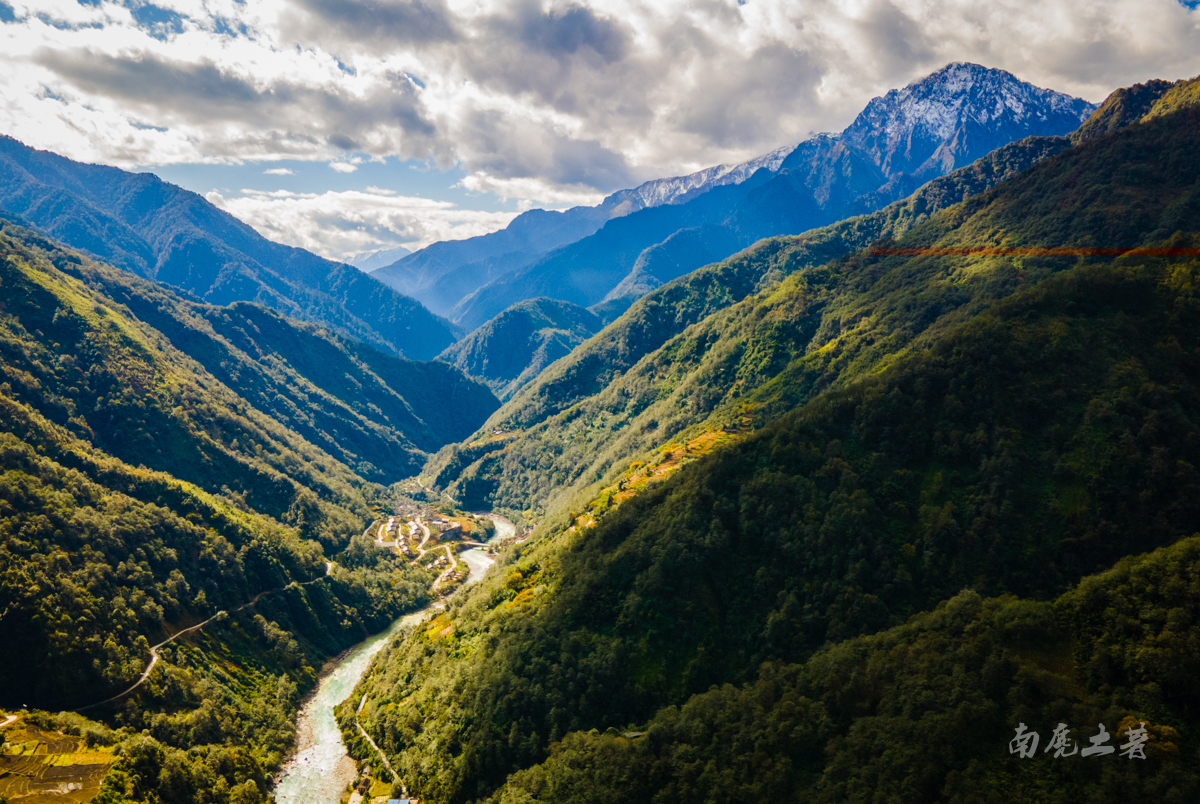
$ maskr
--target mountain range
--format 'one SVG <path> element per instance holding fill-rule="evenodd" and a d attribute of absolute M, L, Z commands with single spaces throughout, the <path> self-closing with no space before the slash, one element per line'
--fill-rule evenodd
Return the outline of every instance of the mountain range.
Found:
<path fill-rule="evenodd" d="M 527 214 L 503 232 L 403 257 L 412 282 L 444 292 L 495 273 L 464 311 L 491 294 L 505 306 L 456 343 L 450 323 L 356 269 L 267 242 L 198 197 L 156 180 L 0 142 L 0 706 L 24 710 L 6 734 L 0 793 L 24 789 L 25 760 L 59 744 L 85 746 L 46 772 L 93 773 L 100 804 L 262 804 L 297 739 L 296 713 L 331 658 L 428 603 L 428 620 L 396 631 L 334 714 L 367 796 L 418 797 L 429 804 L 643 801 L 1186 801 L 1200 799 L 1200 585 L 1200 79 L 1120 88 L 1078 125 L 1091 106 L 974 65 L 956 65 L 871 102 L 852 126 L 750 162 L 638 186 L 595 208 Z M 414 506 L 449 517 L 489 508 L 523 527 L 480 580 L 435 604 L 437 570 L 376 545 L 379 522 Z M 1048 756 L 1051 740 L 1116 746 L 1142 734 L 1146 758 Z M 1024 728 L 1041 734 L 1039 753 L 1026 758 L 1009 747 Z M 115 705 L 88 708 L 140 678 L 146 681 Z M 357 313 L 368 297 L 381 305 L 375 319 Z"/>
<path fill-rule="evenodd" d="M 903 203 L 799 237 L 777 238 L 662 288 L 585 344 L 549 370 L 563 397 L 536 381 L 501 409 L 519 432 L 478 443 L 504 457 L 458 489 L 507 499 L 515 510 L 574 476 L 590 487 L 535 508 L 539 530 L 465 598 L 395 646 L 340 708 L 343 730 L 361 723 L 421 799 L 433 802 L 689 801 L 714 795 L 734 801 L 1087 801 L 1135 792 L 1186 801 L 1200 795 L 1195 671 L 1200 668 L 1197 518 L 1200 508 L 1200 318 L 1196 317 L 1200 246 L 1200 79 L 1117 92 L 1073 138 L 1027 138 L 934 182 Z M 672 321 L 648 309 L 672 300 L 680 310 L 713 305 L 606 384 L 600 354 L 638 321 Z M 1074 746 L 1145 739 L 1145 758 L 1051 758 L 1045 744 L 1057 730 Z M 560 411 L 522 431 L 526 403 L 539 398 Z M 1031 757 L 1009 747 L 1023 730 L 1039 732 L 1043 746 Z M 629 410 L 613 441 L 597 439 L 607 417 Z M 625 437 L 655 446 L 631 454 L 611 446 Z M 519 445 L 530 436 L 548 439 L 528 454 Z M 575 465 L 607 450 L 611 464 Z M 517 463 L 537 475 L 519 486 Z"/>
<path fill-rule="evenodd" d="M 968 163 L 1004 144 L 1032 135 L 1062 135 L 1072 132 L 1095 107 L 1085 101 L 1023 83 L 1005 71 L 956 62 L 902 89 L 873 100 L 843 133 L 817 135 L 790 149 L 781 149 L 744 165 L 715 168 L 685 177 L 661 180 L 610 196 L 602 205 L 517 219 L 509 230 L 458 245 L 439 244 L 435 254 L 420 251 L 372 275 L 419 298 L 469 331 L 521 299 L 545 296 L 593 308 L 604 320 L 612 320 L 643 293 L 692 270 L 724 258 L 766 236 L 799 233 L 854 214 L 869 212 L 908 195 L 925 181 Z M 446 274 L 433 262 L 438 255 L 469 250 L 471 256 Z M 423 296 L 427 287 L 437 287 L 436 296 Z"/>
<path fill-rule="evenodd" d="M 429 482 L 474 506 L 490 505 L 515 510 L 558 510 L 580 494 L 584 499 L 635 460 L 683 436 L 779 372 L 782 346 L 807 334 L 788 321 L 801 313 L 779 309 L 768 318 L 772 333 L 754 334 L 761 314 L 745 300 L 773 291 L 787 276 L 841 258 L 882 239 L 899 237 L 937 212 L 983 192 L 1071 145 L 1067 138 L 1029 138 L 1004 147 L 944 177 L 933 180 L 909 198 L 878 211 L 793 237 L 773 238 L 724 261 L 690 273 L 646 295 L 597 336 L 548 369 L 504 405 L 469 439 L 447 446 L 430 461 L 423 473 Z M 765 336 L 773 345 L 767 350 L 754 345 Z"/>
<path fill-rule="evenodd" d="M 263 304 L 293 318 L 315 322 L 391 353 L 418 359 L 430 359 L 456 339 L 453 327 L 417 303 L 349 266 L 327 260 L 303 250 L 274 243 L 198 195 L 146 173 L 135 174 L 106 166 L 82 164 L 51 153 L 32 149 L 7 136 L 0 136 L 0 208 L 65 244 L 144 277 L 174 286 L 205 302 L 221 305 L 243 300 Z"/>
<path fill-rule="evenodd" d="M 745 163 L 715 166 L 686 176 L 651 180 L 631 189 L 621 190 L 607 197 L 597 207 L 576 207 L 560 212 L 537 209 L 522 213 L 503 230 L 463 240 L 440 242 L 371 271 L 377 279 L 421 301 L 439 314 L 447 314 L 457 302 L 484 284 L 531 263 L 541 255 L 594 233 L 608 221 L 647 208 L 691 198 L 717 186 L 740 183 L 759 169 L 776 170 L 791 148 L 783 148 Z"/>

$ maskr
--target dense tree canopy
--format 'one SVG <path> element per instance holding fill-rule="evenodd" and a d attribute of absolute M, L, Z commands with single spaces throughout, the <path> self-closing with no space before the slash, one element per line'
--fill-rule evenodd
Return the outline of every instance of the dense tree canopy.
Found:
<path fill-rule="evenodd" d="M 180 314 L 190 303 L 140 280 L 122 281 L 114 270 L 98 265 L 7 222 L 0 235 L 0 518 L 0 706 L 83 710 L 93 721 L 66 714 L 58 725 L 115 745 L 122 756 L 107 779 L 102 801 L 256 803 L 268 792 L 270 777 L 293 742 L 295 711 L 324 661 L 427 600 L 430 574 L 372 547 L 363 529 L 380 508 L 385 492 L 272 416 L 235 392 L 104 289 L 116 286 L 145 314 Z M 87 707 L 133 685 L 151 660 L 150 646 L 215 615 L 213 621 L 164 647 L 147 683 L 111 704 Z M 239 352 L 242 371 L 269 375 L 270 357 Z M 187 314 L 222 316 L 220 309 L 193 304 Z M 293 326 L 275 316 L 259 312 L 261 325 Z M 316 342 L 338 345 L 312 330 L 298 330 Z"/>
<path fill-rule="evenodd" d="M 748 405 L 763 427 L 608 511 L 595 528 L 557 526 L 431 628 L 395 649 L 369 685 L 364 716 L 411 786 L 433 802 L 467 801 L 499 793 L 507 800 L 603 800 L 602 791 L 649 799 L 637 780 L 659 780 L 664 802 L 698 796 L 726 761 L 738 800 L 814 795 L 840 801 L 876 786 L 898 799 L 960 798 L 1004 780 L 975 754 L 950 751 L 944 765 L 882 748 L 890 740 L 925 746 L 904 723 L 868 721 L 876 705 L 840 710 L 841 725 L 805 725 L 780 767 L 752 780 L 756 741 L 776 739 L 769 724 L 747 723 L 735 750 L 709 743 L 686 723 L 664 741 L 631 744 L 647 764 L 623 771 L 610 752 L 626 749 L 617 738 L 585 734 L 658 722 L 677 727 L 669 706 L 696 706 L 708 719 L 740 719 L 762 667 L 814 669 L 817 653 L 893 628 L 953 597 L 989 622 L 1001 611 L 1039 611 L 1090 574 L 1193 534 L 1200 514 L 1200 334 L 1195 257 L 879 257 L 861 253 L 793 273 L 779 284 L 685 331 L 625 376 L 657 376 L 675 404 L 717 425 Z M 1037 164 L 1021 176 L 932 216 L 895 243 L 902 246 L 1089 245 L 1197 247 L 1200 111 L 1187 108 L 1085 142 Z M 1015 726 L 1017 665 L 988 672 L 982 695 L 939 698 L 943 737 L 974 723 L 991 739 Z M 1175 672 L 1157 664 L 1152 678 L 1121 680 L 1124 712 L 1188 735 L 1190 692 L 1154 699 Z M 1054 669 L 1103 697 L 1118 683 L 1098 632 L 1079 645 L 1081 670 Z M 1100 778 L 1097 789 L 1185 796 L 1196 780 L 1171 770 L 1148 787 Z M 1005 643 L 954 643 L 929 679 L 970 655 L 980 671 Z M 835 717 L 795 700 L 780 730 Z M 571 449 L 585 449 L 591 408 L 579 405 L 559 415 L 584 422 Z M 844 666 L 813 682 L 812 702 L 848 677 Z M 1161 610 L 1188 624 L 1195 601 L 1186 596 Z M 500 465 L 522 460 L 518 439 L 496 458 Z M 608 786 L 584 782 L 607 767 L 616 774 Z M 1082 711 L 1112 719 L 1111 702 Z M 925 685 L 919 665 L 905 684 Z M 1035 637 L 1051 653 L 1058 642 Z"/>

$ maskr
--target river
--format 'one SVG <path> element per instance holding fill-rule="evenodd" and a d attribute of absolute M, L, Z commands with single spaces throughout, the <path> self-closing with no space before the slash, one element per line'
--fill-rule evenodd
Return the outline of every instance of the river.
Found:
<path fill-rule="evenodd" d="M 417 623 L 442 606 L 440 601 L 395 621 L 384 631 L 354 646 L 320 682 L 315 693 L 301 709 L 298 718 L 297 749 L 281 770 L 275 793 L 277 804 L 337 804 L 346 786 L 356 778 L 356 765 L 348 755 L 332 710 L 349 696 L 377 654 L 398 631 Z M 462 589 L 479 582 L 493 561 L 481 547 L 463 552 L 459 558 L 470 566 L 470 574 Z M 515 535 L 515 526 L 506 519 L 493 515 L 497 533 L 490 542 Z"/>

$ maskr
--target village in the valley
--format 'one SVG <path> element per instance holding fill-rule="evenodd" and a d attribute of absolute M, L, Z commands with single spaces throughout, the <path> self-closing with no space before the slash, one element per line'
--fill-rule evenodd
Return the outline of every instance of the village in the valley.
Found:
<path fill-rule="evenodd" d="M 449 514 L 445 506 L 437 507 L 405 497 L 395 505 L 393 515 L 374 521 L 367 531 L 377 548 L 393 551 L 409 563 L 440 573 L 431 588 L 441 596 L 447 595 L 467 580 L 473 569 L 481 574 L 500 551 L 511 545 L 523 542 L 530 534 L 530 528 L 518 530 L 504 519 L 491 514 L 480 514 L 458 511 Z M 484 561 L 470 561 L 471 556 L 461 556 L 467 550 L 474 550 Z"/>
<path fill-rule="evenodd" d="M 431 588 L 441 598 L 448 596 L 468 580 L 473 572 L 478 573 L 477 581 L 502 550 L 527 540 L 533 532 L 532 524 L 519 529 L 506 519 L 497 515 L 465 512 L 446 506 L 435 506 L 404 496 L 395 504 L 392 515 L 375 520 L 366 531 L 377 549 L 389 550 L 410 563 L 439 573 Z M 378 769 L 371 761 L 360 765 L 357 779 L 341 798 L 342 804 L 420 804 L 416 798 L 392 798 L 395 783 L 399 778 L 373 741 L 358 727 L 382 763 Z M 422 487 L 411 489 L 418 494 L 426 492 Z"/>

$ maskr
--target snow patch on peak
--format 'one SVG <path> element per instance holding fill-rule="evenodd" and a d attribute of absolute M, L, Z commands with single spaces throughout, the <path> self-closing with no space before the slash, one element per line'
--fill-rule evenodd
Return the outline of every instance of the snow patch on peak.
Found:
<path fill-rule="evenodd" d="M 785 158 L 794 149 L 795 145 L 787 145 L 742 163 L 717 165 L 685 176 L 651 180 L 633 189 L 616 194 L 626 198 L 635 199 L 647 208 L 672 203 L 684 196 L 706 191 L 718 186 L 741 183 L 760 169 L 766 169 L 772 172 L 777 171 Z"/>
<path fill-rule="evenodd" d="M 900 89 L 894 89 L 872 100 L 844 134 L 849 140 L 861 143 L 883 136 L 888 141 L 909 140 L 915 137 L 946 141 L 964 124 L 996 125 L 1003 121 L 1019 124 L 1032 119 L 1044 121 L 1052 117 L 1067 117 L 1081 123 L 1095 107 L 1085 101 L 1052 90 L 1042 89 L 1022 81 L 1008 72 L 971 63 L 955 62 Z"/>

